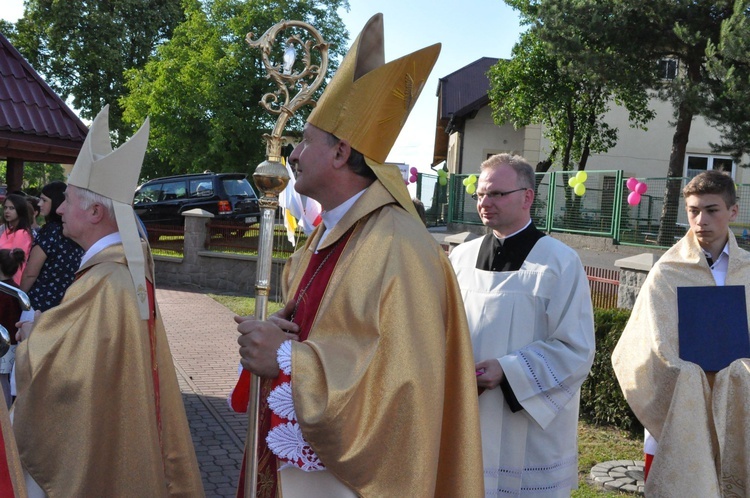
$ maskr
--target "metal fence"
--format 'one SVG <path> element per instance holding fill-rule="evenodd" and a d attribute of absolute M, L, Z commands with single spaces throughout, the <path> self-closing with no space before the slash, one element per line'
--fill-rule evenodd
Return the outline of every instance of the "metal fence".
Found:
<path fill-rule="evenodd" d="M 417 196 L 423 203 L 425 207 L 427 225 L 431 227 L 441 225 L 445 225 L 447 216 L 448 206 L 448 185 L 440 185 L 438 176 L 434 175 L 419 173 L 417 184 Z"/>
<path fill-rule="evenodd" d="M 577 196 L 568 182 L 577 172 L 536 173 L 535 199 L 531 209 L 532 218 L 539 229 L 548 232 L 563 232 L 612 238 L 616 244 L 667 248 L 684 235 L 689 227 L 681 191 L 689 178 L 651 178 L 637 179 L 646 189 L 637 202 L 629 203 L 628 199 L 632 189 L 628 187 L 628 179 L 624 178 L 622 171 L 588 171 L 583 195 Z M 476 209 L 476 203 L 466 191 L 462 181 L 470 175 L 451 175 L 448 179 L 448 209 L 447 222 L 457 224 L 482 225 Z M 740 210 L 736 220 L 729 225 L 742 246 L 750 248 L 750 201 L 743 206 L 742 199 L 750 199 L 750 185 L 738 185 L 737 190 L 740 203 Z M 664 213 L 664 199 L 671 194 L 676 200 L 671 211 Z"/>
<path fill-rule="evenodd" d="M 147 234 L 152 253 L 156 255 L 178 257 L 183 257 L 184 251 L 184 225 L 175 226 L 173 225 L 149 225 L 147 229 Z"/>
<path fill-rule="evenodd" d="M 589 283 L 592 303 L 595 308 L 602 308 L 606 309 L 617 308 L 619 287 L 620 279 L 619 270 L 584 266 Z"/>
<path fill-rule="evenodd" d="M 219 252 L 248 255 L 257 255 L 258 251 L 259 231 L 259 224 L 250 225 L 238 222 L 212 220 L 207 223 L 207 232 L 203 247 L 207 250 Z M 184 247 L 184 226 L 165 226 L 151 225 L 148 229 L 148 235 L 153 254 L 167 256 L 183 257 Z M 283 225 L 277 224 L 274 229 L 273 246 L 273 258 L 287 259 L 294 251 L 305 243 L 306 237 L 299 228 L 296 235 L 296 245 L 292 245 L 288 240 L 286 230 Z"/>

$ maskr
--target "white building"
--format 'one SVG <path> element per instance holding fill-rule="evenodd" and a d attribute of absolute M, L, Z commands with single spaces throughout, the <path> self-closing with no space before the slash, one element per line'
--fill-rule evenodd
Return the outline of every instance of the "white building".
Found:
<path fill-rule="evenodd" d="M 497 126 L 492 119 L 488 96 L 489 82 L 486 73 L 499 59 L 484 57 L 440 79 L 438 87 L 438 111 L 433 166 L 445 161 L 449 172 L 461 174 L 477 173 L 481 162 L 491 155 L 503 152 L 510 152 L 522 155 L 533 165 L 547 158 L 551 148 L 540 125 L 529 126 L 516 130 L 510 125 Z M 666 177 L 674 132 L 672 105 L 655 98 L 651 102 L 651 109 L 656 110 L 656 117 L 647 124 L 647 131 L 630 128 L 626 109 L 614 105 L 606 117 L 607 124 L 618 129 L 618 144 L 605 154 L 591 154 L 586 165 L 586 170 L 622 170 L 625 177 L 634 176 L 640 178 Z M 733 162 L 730 156 L 711 153 L 710 142 L 720 142 L 720 133 L 700 116 L 693 119 L 682 176 L 690 177 L 706 169 L 729 170 L 737 183 L 750 183 L 750 174 Z"/>

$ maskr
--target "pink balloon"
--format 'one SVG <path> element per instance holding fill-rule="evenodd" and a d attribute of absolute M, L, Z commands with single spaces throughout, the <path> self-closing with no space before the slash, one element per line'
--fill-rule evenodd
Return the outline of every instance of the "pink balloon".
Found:
<path fill-rule="evenodd" d="M 634 191 L 637 184 L 639 183 L 637 179 L 633 177 L 631 177 L 626 181 L 626 185 L 629 190 Z"/>
<path fill-rule="evenodd" d="M 409 180 L 411 183 L 415 183 L 417 180 L 417 175 L 415 174 L 411 174 Z"/>
<path fill-rule="evenodd" d="M 417 175 L 418 171 L 416 167 L 411 167 L 410 169 L 410 173 L 413 175 Z"/>
<path fill-rule="evenodd" d="M 638 182 L 635 187 L 634 191 L 641 195 L 645 194 L 647 190 L 647 184 L 646 184 L 642 182 Z"/>
<path fill-rule="evenodd" d="M 641 195 L 638 193 L 634 191 L 635 192 L 631 192 L 628 196 L 627 201 L 630 206 L 634 206 L 638 204 L 641 200 Z"/>

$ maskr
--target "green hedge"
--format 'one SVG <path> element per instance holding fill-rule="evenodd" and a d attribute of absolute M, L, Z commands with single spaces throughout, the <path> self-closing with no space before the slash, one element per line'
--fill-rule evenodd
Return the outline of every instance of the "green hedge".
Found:
<path fill-rule="evenodd" d="M 643 428 L 629 407 L 621 391 L 613 371 L 611 363 L 612 352 L 630 316 L 630 310 L 618 309 L 595 309 L 595 327 L 596 351 L 593 365 L 589 376 L 581 388 L 581 405 L 580 414 L 581 418 L 593 424 L 614 426 L 630 432 L 635 435 L 642 434 Z"/>

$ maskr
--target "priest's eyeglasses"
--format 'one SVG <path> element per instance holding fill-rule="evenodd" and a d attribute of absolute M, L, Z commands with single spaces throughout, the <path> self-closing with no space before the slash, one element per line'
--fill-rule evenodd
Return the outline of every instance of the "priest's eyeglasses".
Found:
<path fill-rule="evenodd" d="M 515 192 L 529 190 L 525 187 L 509 191 L 498 191 L 482 193 L 475 193 L 471 195 L 472 199 L 478 201 L 482 201 L 486 197 L 491 200 L 498 198 L 501 198 L 507 195 L 511 194 Z"/>

